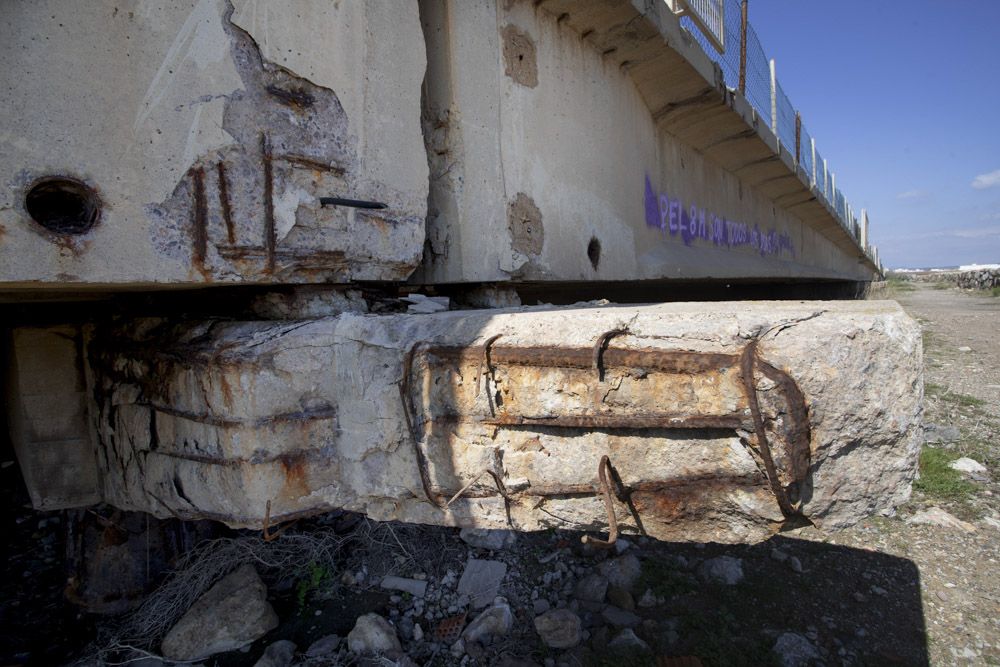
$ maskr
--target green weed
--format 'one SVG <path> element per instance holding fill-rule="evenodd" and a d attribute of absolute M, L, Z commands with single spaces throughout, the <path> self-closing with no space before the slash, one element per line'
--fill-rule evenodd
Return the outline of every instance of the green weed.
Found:
<path fill-rule="evenodd" d="M 331 574 L 327 568 L 313 562 L 309 564 L 305 576 L 299 580 L 296 589 L 296 599 L 299 612 L 301 612 L 305 607 L 308 597 L 319 589 L 330 580 Z"/>
<path fill-rule="evenodd" d="M 930 497 L 942 500 L 957 501 L 967 500 L 975 490 L 975 486 L 963 478 L 961 473 L 949 467 L 949 463 L 960 457 L 957 454 L 941 448 L 929 447 L 924 447 L 920 455 L 919 467 L 920 471 L 920 478 L 913 483 L 915 488 Z"/>
<path fill-rule="evenodd" d="M 976 409 L 985 406 L 985 401 L 972 396 L 951 391 L 945 386 L 930 382 L 925 382 L 925 396 L 935 398 L 952 404 L 958 407 Z"/>
<path fill-rule="evenodd" d="M 905 292 L 914 291 L 915 288 L 910 278 L 900 274 L 888 273 L 886 276 L 886 286 L 889 291 L 896 292 Z"/>

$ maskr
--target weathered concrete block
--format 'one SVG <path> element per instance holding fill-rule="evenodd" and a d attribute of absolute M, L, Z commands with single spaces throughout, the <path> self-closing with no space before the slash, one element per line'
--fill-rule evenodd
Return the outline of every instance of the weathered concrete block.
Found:
<path fill-rule="evenodd" d="M 95 452 L 86 415 L 85 383 L 81 356 L 82 333 L 76 326 L 24 327 L 15 329 L 10 336 L 6 410 L 12 441 L 32 503 L 36 508 L 48 510 L 82 506 L 98 502 L 100 498 Z"/>
<path fill-rule="evenodd" d="M 345 315 L 301 322 L 130 323 L 119 332 L 94 330 L 89 345 L 94 401 L 91 409 L 105 471 L 105 498 L 116 505 L 183 517 L 213 517 L 238 526 L 260 526 L 269 501 L 272 521 L 336 506 L 365 512 L 374 518 L 493 528 L 537 529 L 551 527 L 604 531 L 607 522 L 597 464 L 606 455 L 611 462 L 617 520 L 623 528 L 675 540 L 755 541 L 793 515 L 832 527 L 847 525 L 906 500 L 915 473 L 922 397 L 920 336 L 916 324 L 893 302 L 755 302 L 461 311 L 415 316 Z"/>

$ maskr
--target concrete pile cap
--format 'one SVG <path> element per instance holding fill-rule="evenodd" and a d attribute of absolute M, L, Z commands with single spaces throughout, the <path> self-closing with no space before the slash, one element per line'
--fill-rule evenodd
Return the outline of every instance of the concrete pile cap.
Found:
<path fill-rule="evenodd" d="M 269 502 L 271 523 L 340 506 L 378 519 L 491 528 L 593 530 L 610 522 L 597 463 L 606 455 L 611 463 L 610 506 L 623 532 L 642 530 L 662 539 L 735 542 L 763 540 L 790 517 L 843 527 L 907 499 L 920 441 L 921 342 L 917 325 L 893 302 L 742 302 L 444 312 L 416 317 L 345 315 L 302 322 L 191 323 L 148 331 L 137 345 L 127 345 L 130 328 L 90 333 L 94 405 L 90 407 L 106 469 L 104 499 L 118 506 L 189 518 L 215 518 L 235 526 L 260 527 Z"/>

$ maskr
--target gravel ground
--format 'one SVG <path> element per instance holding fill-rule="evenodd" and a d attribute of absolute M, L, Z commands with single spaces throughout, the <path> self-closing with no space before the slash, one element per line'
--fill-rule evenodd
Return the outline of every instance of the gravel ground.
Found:
<path fill-rule="evenodd" d="M 965 482 L 963 487 L 925 488 L 919 481 L 911 502 L 900 509 L 898 517 L 874 522 L 830 536 L 809 535 L 809 539 L 825 539 L 834 544 L 873 550 L 913 562 L 920 574 L 920 596 L 931 665 L 1000 665 L 1000 484 L 1000 353 L 1000 299 L 926 283 L 913 283 L 891 293 L 924 328 L 925 380 L 925 422 L 929 438 L 943 441 L 927 445 L 951 458 L 959 455 L 972 458 L 989 468 L 984 480 Z M 932 525 L 910 525 L 905 521 L 921 510 L 935 506 L 967 521 L 975 532 Z"/>

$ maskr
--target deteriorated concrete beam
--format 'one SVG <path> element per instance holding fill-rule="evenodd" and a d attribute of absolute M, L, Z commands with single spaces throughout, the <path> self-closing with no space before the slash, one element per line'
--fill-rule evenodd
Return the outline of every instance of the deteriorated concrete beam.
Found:
<path fill-rule="evenodd" d="M 608 455 L 614 472 L 615 514 L 622 529 L 672 540 L 748 542 L 764 539 L 791 516 L 831 527 L 845 526 L 907 500 L 916 469 L 922 401 L 921 342 L 918 327 L 894 302 L 709 303 L 458 311 L 421 316 L 349 314 L 295 322 L 133 321 L 114 329 L 94 328 L 88 333 L 88 392 L 105 500 L 119 507 L 184 518 L 209 518 L 251 528 L 337 507 L 362 512 L 376 519 L 462 526 L 604 530 L 608 524 L 597 464 Z"/>
<path fill-rule="evenodd" d="M 0 287 L 14 291 L 100 286 L 109 289 L 208 284 L 346 283 L 355 280 L 405 280 L 421 262 L 429 175 L 420 121 L 421 86 L 427 65 L 416 3 L 330 2 L 326 0 L 257 0 L 135 1 L 94 0 L 83 5 L 71 2 L 7 3 L 0 27 L 0 82 L 7 100 L 0 129 Z M 322 205 L 323 196 L 381 203 L 380 209 Z M 88 203 L 86 219 L 75 219 L 83 201 Z"/>

